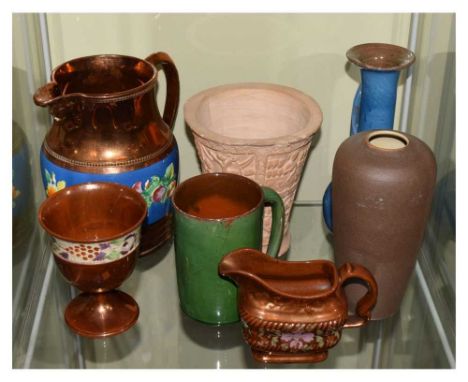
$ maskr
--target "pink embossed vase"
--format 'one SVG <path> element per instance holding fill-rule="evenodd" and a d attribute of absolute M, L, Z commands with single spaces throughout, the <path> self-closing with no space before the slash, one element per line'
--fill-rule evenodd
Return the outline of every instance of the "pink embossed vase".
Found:
<path fill-rule="evenodd" d="M 272 187 L 282 197 L 285 208 L 285 222 L 280 256 L 288 251 L 290 244 L 289 220 L 293 203 L 313 136 L 322 124 L 322 112 L 317 102 L 309 96 L 296 89 L 275 84 L 257 83 L 245 83 L 219 86 L 205 90 L 191 97 L 184 105 L 185 120 L 192 132 L 203 172 L 228 172 L 242 175 L 255 181 L 262 186 Z M 263 250 L 266 251 L 271 229 L 271 208 L 265 208 L 263 235 Z"/>

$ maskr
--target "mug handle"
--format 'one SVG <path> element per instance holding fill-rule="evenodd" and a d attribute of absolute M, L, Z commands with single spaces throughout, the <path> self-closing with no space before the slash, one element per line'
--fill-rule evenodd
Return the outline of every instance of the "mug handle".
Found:
<path fill-rule="evenodd" d="M 344 325 L 345 328 L 350 328 L 364 326 L 371 317 L 371 311 L 376 304 L 378 291 L 377 283 L 372 275 L 365 267 L 349 263 L 345 263 L 338 269 L 340 288 L 344 282 L 349 279 L 359 279 L 364 281 L 367 286 L 367 292 L 358 302 L 356 308 L 356 315 L 350 316 Z"/>
<path fill-rule="evenodd" d="M 157 68 L 161 67 L 166 77 L 166 81 L 167 85 L 165 107 L 164 106 L 163 118 L 164 122 L 172 129 L 174 126 L 179 104 L 180 88 L 178 72 L 174 63 L 168 54 L 164 52 L 158 52 L 150 55 L 145 59 Z"/>
<path fill-rule="evenodd" d="M 271 204 L 272 214 L 272 221 L 271 232 L 268 245 L 267 254 L 273 257 L 277 257 L 279 252 L 283 237 L 284 221 L 284 205 L 281 196 L 276 192 L 272 189 L 268 187 L 262 187 L 264 198 L 264 202 Z"/>

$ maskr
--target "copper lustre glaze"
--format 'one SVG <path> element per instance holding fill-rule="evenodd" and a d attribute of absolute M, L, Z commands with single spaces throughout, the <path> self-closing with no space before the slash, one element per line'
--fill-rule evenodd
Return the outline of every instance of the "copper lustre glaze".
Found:
<path fill-rule="evenodd" d="M 178 152 L 176 142 L 171 130 L 174 124 L 179 102 L 179 80 L 175 65 L 166 53 L 160 52 L 151 55 L 144 60 L 135 57 L 119 55 L 98 55 L 77 58 L 64 63 L 55 68 L 51 76 L 51 82 L 38 89 L 34 96 L 35 104 L 48 108 L 53 117 L 53 124 L 44 141 L 41 152 L 42 174 L 47 196 L 56 190 L 76 184 L 92 181 L 104 181 L 120 183 L 136 189 L 144 196 L 148 206 L 148 217 L 143 228 L 142 254 L 146 254 L 172 238 L 172 213 L 170 197 L 178 179 Z M 155 101 L 155 90 L 157 86 L 157 67 L 162 68 L 166 76 L 167 88 L 165 108 L 162 117 Z"/>
<path fill-rule="evenodd" d="M 324 260 L 302 261 L 286 261 L 275 259 L 256 250 L 244 248 L 227 254 L 219 264 L 219 273 L 232 279 L 238 286 L 238 306 L 243 325 L 244 338 L 251 348 L 254 357 L 257 361 L 274 363 L 315 362 L 322 361 L 327 358 L 328 349 L 336 345 L 340 339 L 342 328 L 363 326 L 370 318 L 372 309 L 377 300 L 377 286 L 373 277 L 365 268 L 358 265 L 345 264 L 338 271 L 333 262 Z M 348 316 L 348 306 L 342 286 L 349 279 L 361 279 L 368 288 L 366 295 L 359 301 L 355 316 Z"/>
<path fill-rule="evenodd" d="M 130 188 L 116 183 L 104 182 L 84 183 L 68 187 L 53 194 L 42 203 L 39 210 L 39 223 L 51 237 L 51 250 L 58 268 L 67 281 L 84 292 L 75 298 L 68 304 L 64 314 L 66 322 L 72 330 L 78 334 L 94 338 L 115 335 L 123 332 L 133 326 L 139 315 L 138 304 L 128 295 L 116 289 L 133 273 L 139 251 L 141 226 L 147 212 L 146 203 L 138 192 Z"/>

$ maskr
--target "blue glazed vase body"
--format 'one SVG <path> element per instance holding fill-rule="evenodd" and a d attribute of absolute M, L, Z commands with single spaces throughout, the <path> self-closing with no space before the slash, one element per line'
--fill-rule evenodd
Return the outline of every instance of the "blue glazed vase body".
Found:
<path fill-rule="evenodd" d="M 350 136 L 365 131 L 381 129 L 389 130 L 393 129 L 398 83 L 400 71 L 413 63 L 415 58 L 414 53 L 404 48 L 387 44 L 363 44 L 352 48 L 347 52 L 347 56 L 350 61 L 361 67 L 361 83 L 354 98 L 351 119 Z M 332 184 L 330 183 L 325 191 L 322 203 L 324 220 L 328 229 L 333 231 L 332 206 Z"/>

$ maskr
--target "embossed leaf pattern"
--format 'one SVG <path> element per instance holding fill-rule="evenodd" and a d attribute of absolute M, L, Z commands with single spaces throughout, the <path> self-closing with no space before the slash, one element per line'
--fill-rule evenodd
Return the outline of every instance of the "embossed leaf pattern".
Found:
<path fill-rule="evenodd" d="M 269 186 L 279 193 L 283 200 L 285 208 L 285 223 L 284 232 L 288 231 L 291 210 L 304 164 L 309 150 L 311 141 L 307 139 L 293 146 L 259 147 L 249 150 L 224 144 L 216 144 L 199 136 L 195 136 L 195 144 L 203 172 L 232 172 L 248 177 L 263 186 Z M 271 230 L 271 212 L 269 206 L 265 211 L 263 229 L 263 246 L 266 250 Z"/>

